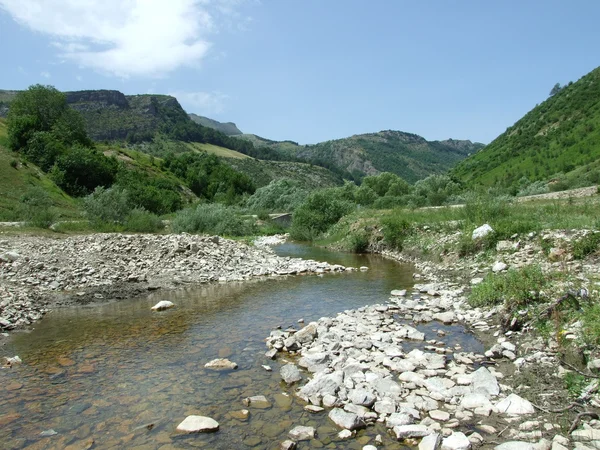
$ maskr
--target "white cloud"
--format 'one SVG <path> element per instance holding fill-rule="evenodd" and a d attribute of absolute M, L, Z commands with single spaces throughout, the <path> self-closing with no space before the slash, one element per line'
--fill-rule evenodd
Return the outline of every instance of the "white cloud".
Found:
<path fill-rule="evenodd" d="M 40 74 L 41 77 L 48 79 L 52 76 L 51 75 L 48 71 L 42 71 Z"/>
<path fill-rule="evenodd" d="M 20 24 L 40 33 L 50 35 L 61 58 L 73 61 L 81 66 L 123 77 L 138 76 L 160 77 L 182 66 L 197 66 L 207 54 L 211 46 L 207 36 L 216 31 L 215 17 L 222 19 L 226 15 L 237 19 L 238 13 L 234 11 L 239 5 L 239 0 L 0 0 L 0 7 L 6 11 Z"/>
<path fill-rule="evenodd" d="M 188 92 L 177 91 L 169 93 L 169 95 L 176 97 L 182 105 L 186 111 L 206 115 L 222 113 L 225 109 L 226 103 L 229 98 L 228 96 L 217 91 L 211 92 Z"/>

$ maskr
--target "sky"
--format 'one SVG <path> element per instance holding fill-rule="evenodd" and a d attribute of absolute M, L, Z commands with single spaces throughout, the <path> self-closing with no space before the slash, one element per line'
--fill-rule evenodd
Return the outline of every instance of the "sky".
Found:
<path fill-rule="evenodd" d="M 505 0 L 501 1 L 463 0 L 0 0 L 0 89 L 24 89 L 36 83 L 51 85 L 61 90 L 114 89 L 129 95 L 153 93 L 175 95 L 185 110 L 218 120 L 235 122 L 242 131 L 275 140 L 291 140 L 305 144 L 390 129 L 419 134 L 429 140 L 462 139 L 488 143 L 546 98 L 554 84 L 575 81 L 600 64 L 599 0 Z"/>

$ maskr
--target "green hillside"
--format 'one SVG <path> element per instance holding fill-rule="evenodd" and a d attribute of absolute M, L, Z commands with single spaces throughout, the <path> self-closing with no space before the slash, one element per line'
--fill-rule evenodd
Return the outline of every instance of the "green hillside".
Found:
<path fill-rule="evenodd" d="M 348 138 L 329 141 L 312 145 L 303 146 L 291 141 L 271 141 L 255 135 L 242 135 L 238 137 L 253 142 L 254 147 L 260 149 L 265 147 L 278 153 L 282 159 L 286 158 L 310 162 L 328 168 L 345 177 L 359 179 L 368 175 L 375 175 L 382 172 L 392 172 L 413 183 L 430 175 L 443 173 L 470 154 L 477 152 L 484 145 L 465 140 L 428 141 L 418 135 L 391 130 L 353 136 Z"/>
<path fill-rule="evenodd" d="M 514 187 L 525 182 L 524 177 L 529 182 L 573 178 L 576 174 L 580 176 L 579 184 L 592 184 L 600 182 L 600 172 L 597 167 L 600 156 L 600 68 L 597 68 L 574 83 L 570 83 L 545 101 L 538 105 L 481 151 L 460 163 L 452 170 L 452 174 L 465 182 L 468 187 L 498 185 L 505 187 Z"/>

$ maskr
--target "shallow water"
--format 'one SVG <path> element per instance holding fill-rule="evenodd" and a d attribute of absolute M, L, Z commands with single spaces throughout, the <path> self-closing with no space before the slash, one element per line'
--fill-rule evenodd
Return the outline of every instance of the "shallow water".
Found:
<path fill-rule="evenodd" d="M 300 443 L 299 448 L 337 448 L 360 449 L 378 434 L 383 436 L 386 448 L 399 448 L 379 425 L 360 432 L 357 440 L 341 442 L 336 437 L 338 430 L 327 418 L 326 412 L 315 415 L 303 411 L 304 404 L 293 396 L 293 390 L 282 383 L 278 372 L 282 362 L 266 360 L 264 339 L 275 326 L 298 326 L 297 320 L 303 318 L 307 322 L 345 310 L 386 301 L 392 289 L 411 288 L 413 268 L 373 255 L 352 255 L 288 243 L 275 248 L 279 255 L 313 259 L 357 267 L 368 266 L 367 272 L 269 278 L 240 283 L 212 284 L 184 291 L 156 293 L 151 296 L 89 307 L 59 309 L 47 315 L 32 332 L 16 334 L 1 351 L 3 356 L 19 355 L 24 362 L 21 366 L 0 371 L 0 448 L 123 448 L 158 449 L 183 448 L 230 449 L 258 448 L 275 449 L 295 425 L 306 425 L 318 428 L 318 439 Z M 220 423 L 220 431 L 212 434 L 177 436 L 174 432 L 177 425 L 189 414 L 209 415 Z M 481 351 L 479 343 L 460 326 L 444 327 L 436 322 L 420 327 L 428 339 L 437 338 L 434 329 L 445 328 L 447 342 L 460 343 L 465 351 Z M 243 398 L 253 395 L 265 395 L 272 404 L 271 408 L 261 410 L 250 407 L 250 418 L 245 421 L 235 419 L 229 413 L 244 409 Z M 204 369 L 204 363 L 219 357 L 226 357 L 240 365 L 236 371 L 216 372 Z M 160 313 L 150 311 L 151 306 L 161 299 L 173 300 L 177 307 Z M 39 434 L 52 429 L 58 434 L 44 438 Z M 264 371 L 262 364 L 271 365 L 273 372 Z"/>

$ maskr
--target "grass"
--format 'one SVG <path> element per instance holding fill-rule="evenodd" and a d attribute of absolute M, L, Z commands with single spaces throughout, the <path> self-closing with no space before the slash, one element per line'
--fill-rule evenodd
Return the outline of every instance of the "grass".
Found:
<path fill-rule="evenodd" d="M 203 151 L 217 156 L 226 158 L 245 159 L 251 159 L 251 157 L 242 153 L 222 147 L 211 144 L 192 142 L 187 144 L 188 148 L 193 151 Z"/>
<path fill-rule="evenodd" d="M 548 286 L 549 281 L 547 275 L 543 274 L 539 266 L 532 265 L 517 269 L 512 269 L 505 273 L 495 274 L 488 274 L 482 282 L 474 286 L 468 298 L 469 304 L 474 307 L 489 306 L 500 304 L 504 304 L 507 310 L 512 311 L 526 306 L 532 303 L 537 303 L 545 297 L 542 294 L 543 289 Z"/>
<path fill-rule="evenodd" d="M 587 256 L 597 251 L 600 247 L 600 233 L 596 232 L 587 235 L 577 241 L 573 245 L 573 257 L 576 259 L 583 259 Z"/>

